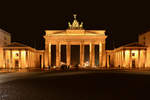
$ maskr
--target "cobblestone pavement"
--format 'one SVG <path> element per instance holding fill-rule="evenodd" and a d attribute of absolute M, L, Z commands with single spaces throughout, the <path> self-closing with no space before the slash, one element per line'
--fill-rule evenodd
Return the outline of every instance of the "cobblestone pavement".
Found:
<path fill-rule="evenodd" d="M 3 78 L 10 80 L 8 81 L 4 81 L 0 83 L 0 100 L 145 100 L 149 98 L 150 84 L 150 77 L 149 72 L 145 72 L 147 73 L 146 75 L 144 71 L 139 74 L 135 73 L 119 72 L 91 72 L 86 71 L 88 72 L 62 72 L 58 73 L 40 72 L 31 72 L 4 74 L 0 75 L 0 80 L 3 80 Z"/>

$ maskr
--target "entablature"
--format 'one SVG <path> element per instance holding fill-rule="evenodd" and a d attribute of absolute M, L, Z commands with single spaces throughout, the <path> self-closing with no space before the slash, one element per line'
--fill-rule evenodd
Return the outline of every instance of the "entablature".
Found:
<path fill-rule="evenodd" d="M 46 33 L 45 37 L 46 36 L 89 36 L 87 35 L 92 36 L 90 35 L 95 36 L 105 36 L 105 32 L 107 31 L 103 30 L 88 30 L 80 29 L 76 30 L 72 29 L 68 29 L 66 30 L 47 30 L 45 31 Z"/>
<path fill-rule="evenodd" d="M 64 45 L 70 44 L 71 45 L 78 45 L 82 44 L 87 45 L 91 44 L 91 43 L 96 45 L 101 44 L 99 43 L 105 44 L 105 40 L 101 40 L 97 41 L 93 40 L 63 40 L 59 41 L 61 40 L 54 41 L 50 40 L 45 42 L 47 43 L 45 44 L 51 44 L 55 45 L 59 43 L 59 44 Z"/>

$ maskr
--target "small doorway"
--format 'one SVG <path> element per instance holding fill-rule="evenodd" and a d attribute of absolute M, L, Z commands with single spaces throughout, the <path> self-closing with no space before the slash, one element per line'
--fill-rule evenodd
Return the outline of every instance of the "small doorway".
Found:
<path fill-rule="evenodd" d="M 15 60 L 15 68 L 19 68 L 19 60 Z"/>
<path fill-rule="evenodd" d="M 132 60 L 132 68 L 136 68 L 135 60 L 136 59 Z"/>

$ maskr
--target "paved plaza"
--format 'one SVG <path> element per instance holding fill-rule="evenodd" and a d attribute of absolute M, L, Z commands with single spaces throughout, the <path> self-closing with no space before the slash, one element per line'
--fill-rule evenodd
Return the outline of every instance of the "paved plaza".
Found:
<path fill-rule="evenodd" d="M 146 100 L 146 98 L 149 98 L 150 82 L 150 72 L 148 71 L 139 71 L 141 72 L 135 71 L 114 71 L 103 70 L 99 71 L 71 71 L 65 72 L 61 71 L 55 72 L 56 71 L 50 72 L 39 72 L 21 72 L 5 73 L 1 73 L 0 76 L 0 100 L 139 100 Z"/>

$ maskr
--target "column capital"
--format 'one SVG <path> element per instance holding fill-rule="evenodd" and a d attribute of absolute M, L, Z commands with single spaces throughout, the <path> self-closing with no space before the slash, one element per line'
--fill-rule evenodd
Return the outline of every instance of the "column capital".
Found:
<path fill-rule="evenodd" d="M 72 43 L 68 41 L 66 44 L 66 45 L 70 45 Z"/>
<path fill-rule="evenodd" d="M 65 42 L 71 42 L 71 40 L 65 40 Z"/>
<path fill-rule="evenodd" d="M 95 45 L 95 41 L 91 42 L 90 43 L 90 44 Z"/>
<path fill-rule="evenodd" d="M 79 42 L 83 43 L 86 41 L 82 40 Z"/>
<path fill-rule="evenodd" d="M 56 41 L 57 45 L 58 44 L 62 43 L 60 41 Z"/>
<path fill-rule="evenodd" d="M 80 45 L 84 45 L 84 41 L 82 41 L 81 40 Z"/>

